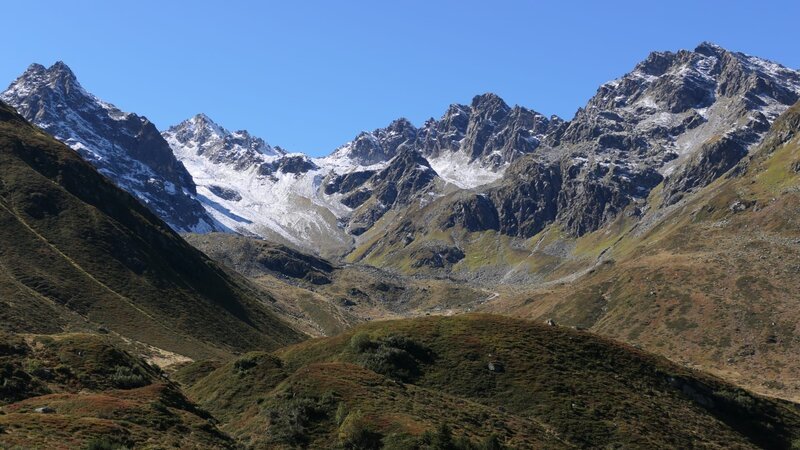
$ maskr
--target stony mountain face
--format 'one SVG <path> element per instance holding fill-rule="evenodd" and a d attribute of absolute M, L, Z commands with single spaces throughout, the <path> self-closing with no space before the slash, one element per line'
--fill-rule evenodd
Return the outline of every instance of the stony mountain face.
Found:
<path fill-rule="evenodd" d="M 481 167 L 501 168 L 505 175 L 497 185 L 479 187 L 483 199 L 444 196 L 437 222 L 447 227 L 466 224 L 466 229 L 480 231 L 487 227 L 512 236 L 529 238 L 553 222 L 573 237 L 597 230 L 626 211 L 633 216 L 640 215 L 653 188 L 664 183 L 658 202 L 649 207 L 669 206 L 681 200 L 685 195 L 703 187 L 734 167 L 763 136 L 777 116 L 800 98 L 800 73 L 771 62 L 702 42 L 694 51 L 655 52 L 624 76 L 601 86 L 596 94 L 568 123 L 556 118 L 549 119 L 521 107 L 510 108 L 499 98 L 490 94 L 475 97 L 471 106 L 453 105 L 440 121 L 431 120 L 415 132 L 407 131 L 402 135 L 416 138 L 414 144 L 404 141 L 402 145 L 418 148 L 441 177 L 462 187 L 471 187 L 454 179 L 452 175 L 470 177 L 470 171 L 458 164 L 458 156 L 465 156 L 468 165 L 478 161 Z M 383 140 L 387 129 L 360 137 L 389 155 L 399 139 Z"/>
<path fill-rule="evenodd" d="M 476 96 L 469 107 L 462 105 L 452 105 L 444 116 L 438 121 L 428 120 L 421 130 L 419 147 L 425 156 L 434 159 L 445 156 L 449 153 L 461 151 L 467 155 L 471 161 L 478 160 L 491 167 L 501 167 L 525 154 L 532 153 L 538 148 L 543 138 L 557 131 L 565 122 L 556 116 L 548 118 L 534 111 L 518 106 L 510 107 L 497 95 L 490 93 Z"/>
<path fill-rule="evenodd" d="M 388 127 L 370 132 L 362 132 L 352 141 L 337 149 L 334 153 L 344 157 L 360 165 L 367 166 L 384 163 L 393 158 L 403 147 L 413 147 L 417 138 L 418 131 L 405 117 L 392 122 Z"/>
<path fill-rule="evenodd" d="M 191 176 L 177 159 L 154 125 L 148 120 L 135 114 L 123 112 L 84 90 L 71 70 L 61 61 L 47 68 L 36 63 L 32 65 L 0 95 L 0 99 L 12 106 L 26 118 L 72 148 L 120 187 L 133 194 L 178 231 L 208 231 L 222 229 L 205 211 L 195 198 L 196 188 Z"/>
<path fill-rule="evenodd" d="M 777 116 L 800 98 L 800 73 L 768 61 L 739 53 L 730 52 L 712 44 L 702 43 L 693 51 L 655 52 L 620 79 L 604 84 L 586 106 L 579 111 L 561 135 L 553 135 L 547 145 L 557 148 L 564 170 L 565 188 L 561 195 L 568 210 L 560 214 L 567 229 L 577 235 L 596 229 L 632 203 L 640 207 L 652 188 L 664 179 L 663 202 L 668 205 L 677 202 L 687 193 L 706 185 L 733 167 L 763 136 Z"/>
<path fill-rule="evenodd" d="M 361 234 L 368 229 L 388 211 L 392 209 L 400 209 L 408 205 L 415 199 L 423 198 L 434 187 L 435 181 L 439 178 L 426 159 L 417 151 L 409 147 L 400 151 L 389 163 L 385 168 L 375 173 L 367 179 L 359 186 L 358 190 L 350 192 L 345 198 L 355 209 L 349 220 L 349 232 L 356 235 Z"/>
<path fill-rule="evenodd" d="M 580 109 L 573 120 L 545 137 L 542 150 L 513 162 L 500 186 L 484 189 L 495 208 L 480 208 L 490 216 L 497 214 L 502 221 L 501 232 L 515 236 L 530 237 L 555 220 L 569 234 L 577 236 L 596 230 L 630 208 L 629 214 L 639 215 L 652 189 L 663 182 L 664 186 L 660 201 L 665 205 L 674 204 L 687 194 L 708 184 L 735 166 L 763 136 L 777 116 L 800 98 L 800 73 L 765 60 L 729 51 L 704 42 L 693 51 L 655 52 L 624 76 L 601 86 L 585 108 Z M 474 217 L 460 221 L 480 221 Z M 444 210 L 454 209 L 449 204 Z"/>
<path fill-rule="evenodd" d="M 245 130 L 231 132 L 215 123 L 207 116 L 201 113 L 177 125 L 171 127 L 162 134 L 172 147 L 188 151 L 192 151 L 213 163 L 230 165 L 237 170 L 244 170 L 254 165 L 264 163 L 286 153 L 280 149 L 271 147 L 262 139 L 251 135 Z"/>
<path fill-rule="evenodd" d="M 407 119 L 398 119 L 385 128 L 362 133 L 349 143 L 336 150 L 334 156 L 347 159 L 364 166 L 384 163 L 398 154 L 404 148 L 415 149 L 430 162 L 432 166 L 443 178 L 459 187 L 471 188 L 499 179 L 507 164 L 526 154 L 534 152 L 546 136 L 556 132 L 564 125 L 564 121 L 555 116 L 548 118 L 534 111 L 518 106 L 510 107 L 499 97 L 493 94 L 484 94 L 475 97 L 470 105 L 453 104 L 439 120 L 429 119 L 421 128 L 416 128 Z"/>

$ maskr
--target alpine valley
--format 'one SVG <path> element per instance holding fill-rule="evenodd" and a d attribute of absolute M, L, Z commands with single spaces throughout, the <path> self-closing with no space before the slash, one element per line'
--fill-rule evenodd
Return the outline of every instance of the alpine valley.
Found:
<path fill-rule="evenodd" d="M 569 120 L 545 115 L 486 92 L 418 125 L 400 117 L 383 128 L 361 133 L 323 157 L 292 153 L 244 130 L 231 131 L 202 113 L 160 130 L 144 116 L 121 110 L 87 91 L 67 64 L 31 65 L 0 97 L 0 448 L 376 448 L 399 449 L 599 448 L 800 448 L 800 137 L 800 71 L 705 42 L 691 50 L 653 52 L 622 77 L 608 82 Z"/>

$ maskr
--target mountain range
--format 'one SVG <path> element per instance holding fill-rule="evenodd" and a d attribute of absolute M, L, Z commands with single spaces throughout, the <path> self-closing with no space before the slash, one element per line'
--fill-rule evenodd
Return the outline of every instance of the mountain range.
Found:
<path fill-rule="evenodd" d="M 289 152 L 243 130 L 230 131 L 202 113 L 160 131 L 143 116 L 122 111 L 86 91 L 66 64 L 32 65 L 0 95 L 0 403 L 0 447 L 117 448 L 172 446 L 194 448 L 689 448 L 795 448 L 800 440 L 800 379 L 797 300 L 800 279 L 800 71 L 703 42 L 693 50 L 652 53 L 628 73 L 601 86 L 570 121 L 508 104 L 491 92 L 416 126 L 402 117 L 380 129 L 362 133 L 322 158 Z"/>
<path fill-rule="evenodd" d="M 776 117 L 799 99 L 800 73 L 771 62 L 704 43 L 692 51 L 654 52 L 625 75 L 603 85 L 570 122 L 518 106 L 510 107 L 493 93 L 476 96 L 470 105 L 452 104 L 439 120 L 429 119 L 420 128 L 401 118 L 382 129 L 362 133 L 325 157 L 313 158 L 274 147 L 244 131 L 229 132 L 202 113 L 159 133 L 146 118 L 121 111 L 85 91 L 67 66 L 59 62 L 47 69 L 35 63 L 0 96 L 27 118 L 76 150 L 116 184 L 135 195 L 178 231 L 230 231 L 274 240 L 328 257 L 343 257 L 364 244 L 363 236 L 388 212 L 407 216 L 432 202 L 443 214 L 459 208 L 466 217 L 438 218 L 445 223 L 469 222 L 471 228 L 492 229 L 506 236 L 529 238 L 553 222 L 575 237 L 597 230 L 625 212 L 638 215 L 652 189 L 664 181 L 662 196 L 666 207 L 729 170 L 757 144 Z M 520 177 L 538 180 L 534 183 L 519 183 Z M 375 233 L 383 233 L 385 224 L 379 224 Z"/>

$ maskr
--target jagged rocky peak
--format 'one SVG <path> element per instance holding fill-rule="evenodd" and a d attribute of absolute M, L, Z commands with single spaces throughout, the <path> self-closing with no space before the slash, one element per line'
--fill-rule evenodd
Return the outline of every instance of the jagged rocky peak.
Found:
<path fill-rule="evenodd" d="M 589 155 L 600 164 L 626 164 L 633 172 L 643 168 L 658 170 L 684 189 L 690 189 L 704 185 L 737 162 L 760 140 L 772 121 L 798 99 L 800 92 L 800 73 L 763 59 L 729 51 L 708 42 L 699 45 L 694 51 L 653 52 L 631 72 L 601 86 L 585 108 L 581 109 L 557 139 L 562 148 L 576 156 L 582 165 Z M 724 160 L 709 178 L 677 182 L 684 172 L 684 168 L 702 160 Z M 715 153 L 698 158 L 700 152 Z M 676 201 L 675 192 L 667 192 Z"/>
<path fill-rule="evenodd" d="M 492 120 L 501 120 L 511 109 L 501 97 L 493 93 L 486 93 L 474 96 L 471 105 L 472 111 L 480 115 L 488 118 Z"/>
<path fill-rule="evenodd" d="M 775 118 L 797 100 L 800 93 L 800 73 L 763 59 L 728 51 L 714 44 L 702 43 L 696 49 L 673 52 L 653 52 L 629 73 L 602 86 L 584 108 L 579 109 L 573 120 L 547 135 L 544 145 L 553 149 L 548 158 L 520 159 L 521 170 L 509 170 L 502 189 L 494 196 L 495 202 L 533 211 L 541 211 L 543 220 L 557 220 L 567 232 L 578 235 L 596 230 L 628 209 L 635 214 L 643 207 L 651 190 L 664 180 L 663 205 L 673 204 L 689 193 L 708 184 L 732 168 L 761 140 Z M 548 161 L 547 171 L 558 170 L 559 189 L 543 189 L 518 179 L 518 174 L 531 170 L 541 172 L 542 161 Z M 541 221 L 533 226 L 519 228 L 523 237 L 540 228 Z M 524 207 L 519 202 L 528 198 Z"/>
<path fill-rule="evenodd" d="M 284 155 L 285 151 L 278 147 L 272 148 L 263 139 L 253 136 L 245 130 L 240 130 L 232 132 L 219 125 L 202 112 L 161 133 L 170 144 L 178 157 L 182 159 L 191 156 L 201 156 L 214 163 L 231 165 L 239 171 Z"/>
<path fill-rule="evenodd" d="M 560 126 L 563 121 L 555 116 L 549 118 L 537 112 L 518 106 L 511 107 L 501 98 L 492 92 L 474 96 L 470 106 L 453 104 L 439 121 L 429 120 L 420 132 L 420 147 L 426 156 L 433 158 L 445 157 L 450 153 L 460 152 L 468 158 L 469 162 L 478 161 L 480 165 L 496 168 L 506 164 L 525 154 L 533 152 L 539 145 L 543 138 Z"/>
<path fill-rule="evenodd" d="M 714 44 L 703 42 L 693 51 L 683 50 L 676 52 L 653 52 L 632 71 L 620 78 L 602 85 L 586 107 L 580 111 L 576 119 L 581 119 L 615 109 L 646 116 L 661 113 L 677 114 L 698 112 L 702 117 L 706 111 L 696 111 L 708 107 L 722 99 L 738 100 L 746 110 L 758 110 L 773 119 L 797 100 L 800 89 L 800 77 L 798 72 L 775 63 L 741 53 L 730 52 Z M 583 123 L 579 120 L 568 133 L 570 142 L 587 136 L 571 134 Z M 607 119 L 617 119 L 612 115 L 606 114 Z"/>
<path fill-rule="evenodd" d="M 19 113 L 29 120 L 41 120 L 50 119 L 53 112 L 64 111 L 74 105 L 87 102 L 100 104 L 106 111 L 110 115 L 117 119 L 124 119 L 129 116 L 110 104 L 101 101 L 83 89 L 73 71 L 63 61 L 58 61 L 48 68 L 38 63 L 31 64 L 22 75 L 17 78 L 0 96 L 5 102 L 15 107 Z"/>
<path fill-rule="evenodd" d="M 27 80 L 32 81 L 35 77 L 39 77 L 39 81 L 46 79 L 54 88 L 56 83 L 60 83 L 63 88 L 68 88 L 76 83 L 77 79 L 73 71 L 62 61 L 57 61 L 48 68 L 38 63 L 31 64 L 28 68 L 16 81 Z"/>
<path fill-rule="evenodd" d="M 359 134 L 355 139 L 336 150 L 333 155 L 333 159 L 346 160 L 362 167 L 385 163 L 406 148 L 416 149 L 425 157 L 442 178 L 462 188 L 471 188 L 494 181 L 500 177 L 507 164 L 526 154 L 534 152 L 549 135 L 563 128 L 564 121 L 555 116 L 549 117 L 519 106 L 510 107 L 502 98 L 491 92 L 474 97 L 470 105 L 452 104 L 439 120 L 431 118 L 418 129 L 406 119 L 398 119 L 385 128 Z"/>
<path fill-rule="evenodd" d="M 535 111 L 519 106 L 509 108 L 498 98 L 492 99 L 483 103 L 487 115 L 484 121 L 479 119 L 483 118 L 478 114 L 478 120 L 472 120 L 478 130 L 483 127 L 492 132 L 483 144 L 479 135 L 473 139 L 468 129 L 466 145 L 471 149 L 473 157 L 483 157 L 494 165 L 504 164 L 515 160 L 525 154 L 532 153 L 538 148 L 545 137 L 557 130 L 563 121 L 556 116 L 549 118 Z M 473 110 L 479 114 L 482 108 L 476 108 L 473 101 Z"/>
<path fill-rule="evenodd" d="M 333 157 L 347 159 L 356 165 L 367 166 L 383 163 L 394 157 L 403 146 L 414 146 L 417 135 L 417 128 L 406 118 L 395 119 L 387 128 L 380 128 L 370 132 L 362 132 L 352 141 L 339 148 L 333 153 Z"/>
<path fill-rule="evenodd" d="M 358 172 L 361 175 L 336 179 L 336 192 L 345 193 L 343 184 L 350 186 L 350 192 L 343 197 L 343 203 L 356 209 L 350 220 L 348 229 L 351 234 L 359 235 L 369 228 L 389 210 L 401 206 L 409 205 L 413 199 L 420 198 L 430 191 L 439 177 L 422 154 L 418 150 L 411 147 L 405 147 L 400 150 L 381 171 L 373 172 Z"/>
<path fill-rule="evenodd" d="M 191 176 L 177 159 L 154 125 L 144 117 L 121 111 L 113 105 L 101 100 L 84 89 L 71 69 L 60 61 L 47 68 L 39 64 L 33 64 L 0 95 L 0 100 L 14 107 L 21 115 L 73 149 L 121 188 L 130 192 L 178 231 L 206 231 L 219 229 L 216 223 L 205 211 L 195 197 L 196 187 Z"/>

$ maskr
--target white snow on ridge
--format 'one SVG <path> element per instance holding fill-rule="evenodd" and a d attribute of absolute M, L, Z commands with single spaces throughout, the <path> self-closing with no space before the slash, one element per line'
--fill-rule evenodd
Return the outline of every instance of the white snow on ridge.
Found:
<path fill-rule="evenodd" d="M 439 155 L 437 158 L 429 158 L 428 161 L 431 166 L 442 179 L 462 189 L 472 189 L 482 185 L 496 181 L 502 177 L 505 171 L 506 165 L 493 169 L 480 165 L 479 161 L 474 161 L 470 162 L 469 157 L 464 152 L 450 152 Z"/>
<path fill-rule="evenodd" d="M 220 145 L 226 136 L 242 132 L 230 133 L 206 118 L 200 125 L 206 130 L 190 129 L 191 133 L 179 134 L 177 125 L 162 133 L 178 159 L 182 162 L 195 181 L 200 201 L 212 217 L 233 231 L 265 238 L 279 238 L 285 242 L 316 253 L 324 251 L 320 246 L 347 247 L 352 239 L 343 229 L 341 219 L 349 214 L 351 209 L 340 203 L 337 196 L 327 196 L 322 191 L 322 181 L 331 173 L 342 173 L 359 168 L 342 159 L 320 158 L 312 159 L 303 154 L 277 152 L 265 144 L 258 153 L 236 145 Z M 299 158 L 312 166 L 311 170 L 296 173 L 279 169 L 280 164 Z M 262 141 L 247 134 L 250 141 Z M 191 125 L 195 127 L 198 123 L 194 121 Z"/>

